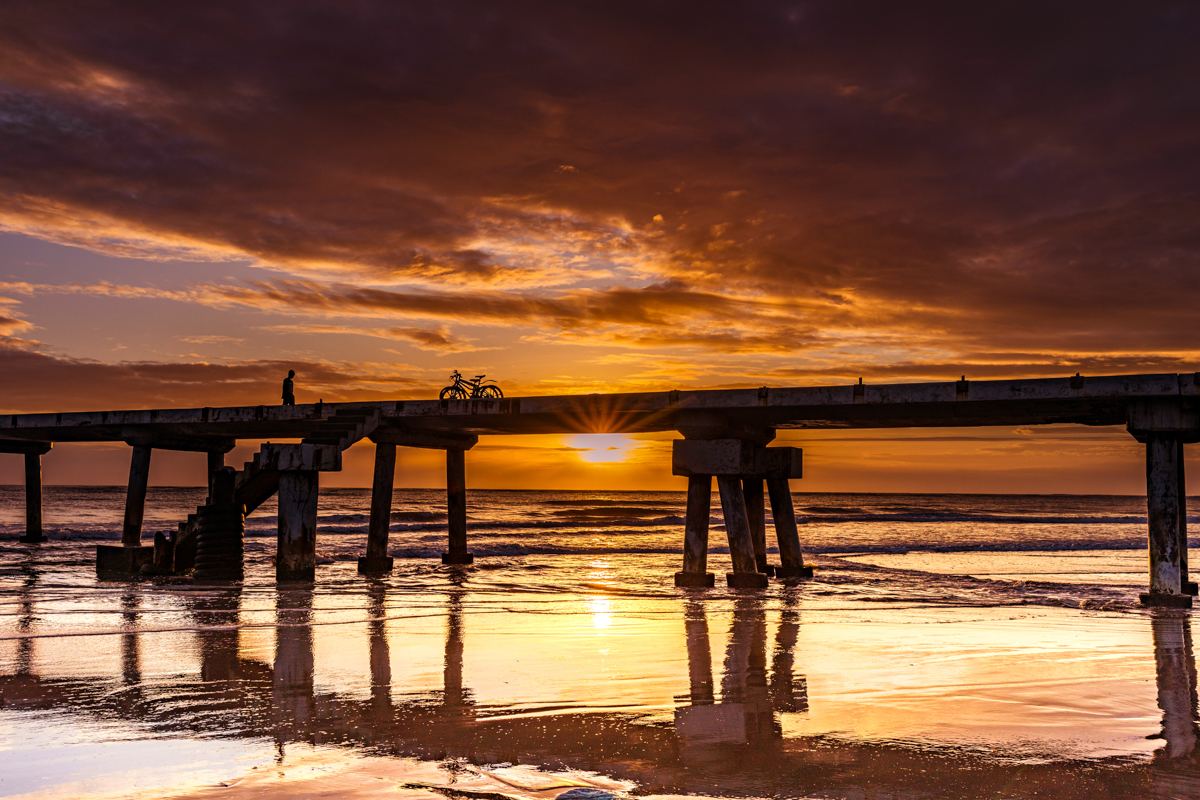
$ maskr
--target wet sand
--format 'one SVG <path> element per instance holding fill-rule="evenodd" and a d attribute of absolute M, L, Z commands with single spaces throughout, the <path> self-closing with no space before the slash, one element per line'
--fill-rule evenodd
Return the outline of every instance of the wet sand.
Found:
<path fill-rule="evenodd" d="M 816 582 L 755 592 L 631 591 L 599 564 L 572 572 L 583 586 L 539 591 L 533 574 L 518 589 L 481 571 L 422 566 L 419 575 L 367 583 L 347 564 L 330 565 L 318 586 L 277 591 L 264 580 L 241 588 L 102 584 L 84 589 L 31 572 L 25 586 L 0 604 L 0 744 L 4 765 L 0 794 L 23 797 L 204 797 L 379 796 L 552 798 L 572 787 L 595 787 L 618 794 L 744 797 L 1199 797 L 1196 673 L 1189 613 L 1071 608 L 1025 602 L 981 603 L 946 589 L 925 597 L 887 588 L 913 576 L 824 559 Z"/>

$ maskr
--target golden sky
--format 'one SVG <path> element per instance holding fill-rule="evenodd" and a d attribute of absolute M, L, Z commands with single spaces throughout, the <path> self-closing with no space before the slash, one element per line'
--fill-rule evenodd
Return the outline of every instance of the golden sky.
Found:
<path fill-rule="evenodd" d="M 1197 10 L 1176 4 L 947 7 L 829 2 L 737 4 L 653 3 L 298 3 L 13 3 L 0 7 L 0 364 L 4 412 L 275 403 L 286 369 L 296 369 L 298 402 L 433 397 L 452 369 L 497 378 L 508 395 L 848 383 L 1190 371 L 1198 367 L 1200 62 Z M 1121 432 L 1054 430 L 883 432 L 809 436 L 807 488 L 930 491 L 1142 491 L 1138 447 Z M 486 440 L 470 455 L 475 485 L 670 488 L 666 437 L 599 442 L 551 437 L 517 442 Z M 121 449 L 80 448 L 47 456 L 47 481 L 106 483 Z M 187 455 L 156 459 L 155 483 L 202 480 Z M 436 485 L 441 477 L 429 454 L 411 453 L 400 485 Z M 369 446 L 333 481 L 367 482 Z M 0 458 L 0 480 L 21 480 Z"/>

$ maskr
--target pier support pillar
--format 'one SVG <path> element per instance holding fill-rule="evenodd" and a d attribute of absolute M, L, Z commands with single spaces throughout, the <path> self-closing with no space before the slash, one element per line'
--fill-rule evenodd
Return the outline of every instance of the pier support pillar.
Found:
<path fill-rule="evenodd" d="M 146 445 L 135 445 L 132 449 L 131 461 L 122 534 L 122 545 L 126 547 L 136 547 L 141 545 L 141 536 L 152 448 Z"/>
<path fill-rule="evenodd" d="M 208 496 L 205 504 L 214 502 L 214 496 L 213 483 L 218 473 L 224 466 L 225 453 L 217 451 L 207 451 Z"/>
<path fill-rule="evenodd" d="M 1141 595 L 1143 605 L 1192 607 L 1191 596 L 1183 593 L 1180 553 L 1181 545 L 1180 512 L 1182 488 L 1180 483 L 1182 447 L 1178 437 L 1169 433 L 1153 432 L 1146 435 L 1147 471 L 1148 537 L 1150 569 L 1150 581 L 1149 592 Z"/>
<path fill-rule="evenodd" d="M 1149 565 L 1149 592 L 1140 595 L 1142 604 L 1153 606 L 1191 607 L 1194 587 L 1187 574 L 1186 551 L 1186 504 L 1183 457 L 1184 444 L 1200 441 L 1200 410 L 1183 398 L 1163 398 L 1132 401 L 1127 410 L 1127 431 L 1146 446 Z"/>
<path fill-rule="evenodd" d="M 718 475 L 717 479 L 733 567 L 733 572 L 727 574 L 727 585 L 732 588 L 765 588 L 768 584 L 768 577 L 758 571 L 755 555 L 753 539 L 748 520 L 741 482 L 737 477 L 722 475 Z"/>
<path fill-rule="evenodd" d="M 103 577 L 128 577 L 139 573 L 144 566 L 154 564 L 154 547 L 141 545 L 141 537 L 152 447 L 144 444 L 136 444 L 132 448 L 130 469 L 122 532 L 121 546 L 97 545 L 97 574 Z"/>
<path fill-rule="evenodd" d="M 376 445 L 374 472 L 370 515 L 365 556 L 358 559 L 358 571 L 363 574 L 374 575 L 386 573 L 393 569 L 394 560 L 387 555 L 396 457 L 396 444 L 381 443 Z"/>
<path fill-rule="evenodd" d="M 42 512 L 43 508 L 42 491 L 41 455 L 37 453 L 24 453 L 25 469 L 26 533 L 18 540 L 23 543 L 41 543 L 47 540 L 43 533 L 42 524 Z"/>
<path fill-rule="evenodd" d="M 733 572 L 727 574 L 727 584 L 734 588 L 762 588 L 768 584 L 765 532 L 765 514 L 763 484 L 781 479 L 787 501 L 786 511 L 791 512 L 790 497 L 786 491 L 788 477 L 802 477 L 802 451 L 789 447 L 764 447 L 774 436 L 773 431 L 761 432 L 757 438 L 698 438 L 723 430 L 719 428 L 697 428 L 691 432 L 697 436 L 673 442 L 672 474 L 689 477 L 688 513 L 685 534 L 685 571 L 676 575 L 676 586 L 713 585 L 690 577 L 704 575 L 709 495 L 712 476 L 717 478 L 733 564 Z M 781 557 L 786 550 L 793 568 L 802 568 L 793 513 L 791 538 L 780 544 Z M 777 487 L 772 492 L 772 503 L 776 502 Z"/>
<path fill-rule="evenodd" d="M 804 565 L 788 478 L 766 478 L 778 544 L 781 564 L 775 572 L 777 578 L 812 578 L 813 569 Z"/>
<path fill-rule="evenodd" d="M 1177 462 L 1178 466 L 1179 530 L 1179 543 L 1181 586 L 1181 592 L 1186 595 L 1196 596 L 1198 592 L 1198 586 L 1196 582 L 1190 580 L 1188 562 L 1187 506 L 1185 465 L 1184 456 L 1184 443 L 1182 439 L 1178 441 L 1178 449 Z"/>
<path fill-rule="evenodd" d="M 743 494 L 747 512 L 748 522 L 754 546 L 756 564 L 759 572 L 771 576 L 775 576 L 775 569 L 767 561 L 764 479 L 760 476 L 750 476 L 742 479 Z"/>
<path fill-rule="evenodd" d="M 473 555 L 467 549 L 466 510 L 465 450 L 458 448 L 448 448 L 446 452 L 447 476 L 447 502 L 449 537 L 449 552 L 442 553 L 442 563 L 450 565 L 464 565 L 473 563 Z"/>
<path fill-rule="evenodd" d="M 315 578 L 316 552 L 316 526 L 319 489 L 319 472 L 307 470 L 287 470 L 280 472 L 278 496 L 278 550 L 276 564 L 276 577 L 278 582 L 312 582 Z"/>
<path fill-rule="evenodd" d="M 693 475 L 689 477 L 685 532 L 683 569 L 674 575 L 676 587 L 703 588 L 712 588 L 715 584 L 715 576 L 707 570 L 707 556 L 712 484 L 712 475 Z"/>

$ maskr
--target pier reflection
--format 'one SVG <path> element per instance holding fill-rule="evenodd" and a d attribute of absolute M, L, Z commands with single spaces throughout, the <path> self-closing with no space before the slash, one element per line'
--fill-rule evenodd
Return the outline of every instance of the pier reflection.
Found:
<path fill-rule="evenodd" d="M 363 753 L 434 760 L 462 758 L 477 764 L 504 762 L 586 770 L 635 781 L 644 793 L 743 796 L 872 796 L 870 792 L 941 798 L 980 796 L 1036 796 L 1074 800 L 1095 783 L 1097 769 L 1110 769 L 1104 797 L 1200 797 L 1197 679 L 1190 616 L 1169 612 L 1151 619 L 1162 747 L 1142 763 L 1052 762 L 1020 766 L 971 752 L 826 736 L 783 735 L 788 714 L 806 714 L 810 705 L 803 665 L 817 655 L 801 649 L 801 608 L 795 595 L 736 598 L 731 609 L 722 600 L 689 599 L 676 619 L 686 636 L 687 672 L 679 674 L 673 719 L 599 710 L 605 697 L 592 697 L 593 708 L 532 716 L 514 705 L 479 705 L 470 682 L 489 678 L 471 669 L 472 597 L 467 587 L 454 584 L 443 589 L 439 638 L 425 652 L 432 662 L 427 683 L 398 685 L 393 671 L 405 667 L 411 593 L 392 590 L 382 580 L 353 596 L 363 614 L 327 635 L 313 624 L 327 621 L 327 598 L 295 587 L 265 595 L 232 588 L 181 594 L 180 601 L 193 627 L 199 670 L 147 677 L 146 656 L 160 663 L 161 634 L 138 632 L 154 619 L 146 600 L 131 588 L 110 607 L 122 621 L 109 675 L 69 678 L 39 677 L 35 638 L 25 636 L 14 648 L 13 672 L 0 678 L 6 713 L 41 709 L 94 720 L 129 720 L 150 736 L 273 739 L 281 759 L 297 751 L 296 742 L 332 746 Z M 366 636 L 367 649 L 339 690 L 316 675 L 318 644 Z M 38 574 L 23 571 L 16 630 L 36 634 Z M 246 628 L 274 622 L 274 645 L 259 631 Z M 191 652 L 191 641 L 173 646 Z"/>
<path fill-rule="evenodd" d="M 1157 697 L 1162 714 L 1161 738 L 1165 744 L 1155 755 L 1153 774 L 1153 797 L 1200 797 L 1200 705 L 1197 692 L 1197 672 L 1192 643 L 1191 617 L 1173 612 L 1164 612 L 1151 621 L 1155 650 Z"/>
<path fill-rule="evenodd" d="M 726 755 L 737 756 L 719 746 L 731 744 L 767 744 L 781 742 L 783 737 L 777 713 L 807 711 L 806 679 L 793 675 L 794 654 L 799 628 L 799 613 L 788 599 L 777 628 L 770 673 L 767 668 L 768 618 L 764 601 L 759 598 L 742 598 L 736 601 L 728 635 L 719 701 L 715 698 L 708 614 L 705 603 L 697 600 L 689 603 L 685 615 L 690 687 L 687 706 L 676 709 L 674 724 L 687 760 L 718 761 Z"/>

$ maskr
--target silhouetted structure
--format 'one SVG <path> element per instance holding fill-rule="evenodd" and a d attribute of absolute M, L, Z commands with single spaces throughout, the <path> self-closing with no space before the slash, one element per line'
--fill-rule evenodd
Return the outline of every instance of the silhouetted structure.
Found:
<path fill-rule="evenodd" d="M 272 495 L 279 493 L 278 581 L 312 581 L 315 574 L 316 511 L 320 471 L 340 471 L 342 451 L 367 437 L 377 445 L 370 532 L 360 572 L 376 575 L 391 568 L 386 541 L 396 446 L 440 449 L 446 451 L 448 542 L 444 563 L 465 565 L 474 559 L 467 546 L 465 454 L 481 435 L 677 431 L 684 437 L 673 442 L 673 473 L 689 477 L 683 568 L 675 577 L 676 586 L 711 587 L 715 577 L 707 572 L 708 516 L 714 477 L 720 493 L 733 567 L 725 581 L 735 588 L 762 588 L 771 576 L 794 581 L 812 574 L 804 563 L 788 481 L 802 477 L 802 453 L 798 448 L 768 447 L 780 429 L 1002 426 L 1045 424 L 1124 425 L 1146 448 L 1150 581 L 1144 604 L 1190 607 L 1198 586 L 1188 577 L 1183 449 L 1200 439 L 1200 373 L 1050 379 L 838 386 L 490 399 L 482 398 L 194 409 L 0 415 L 0 452 L 25 454 L 29 542 L 41 540 L 40 456 L 55 442 L 123 441 L 133 447 L 121 547 L 98 546 L 97 570 L 104 575 L 127 576 L 154 562 L 185 572 L 195 565 L 197 516 L 193 514 L 163 546 L 158 557 L 140 540 L 151 451 L 156 448 L 207 453 L 212 476 L 239 438 L 302 438 L 299 444 L 267 443 L 235 476 L 233 505 L 251 513 Z M 767 563 L 764 484 L 774 519 L 781 564 Z"/>
<path fill-rule="evenodd" d="M 295 406 L 294 381 L 295 374 L 294 370 L 289 370 L 287 377 L 284 379 L 282 387 L 282 406 Z"/>

